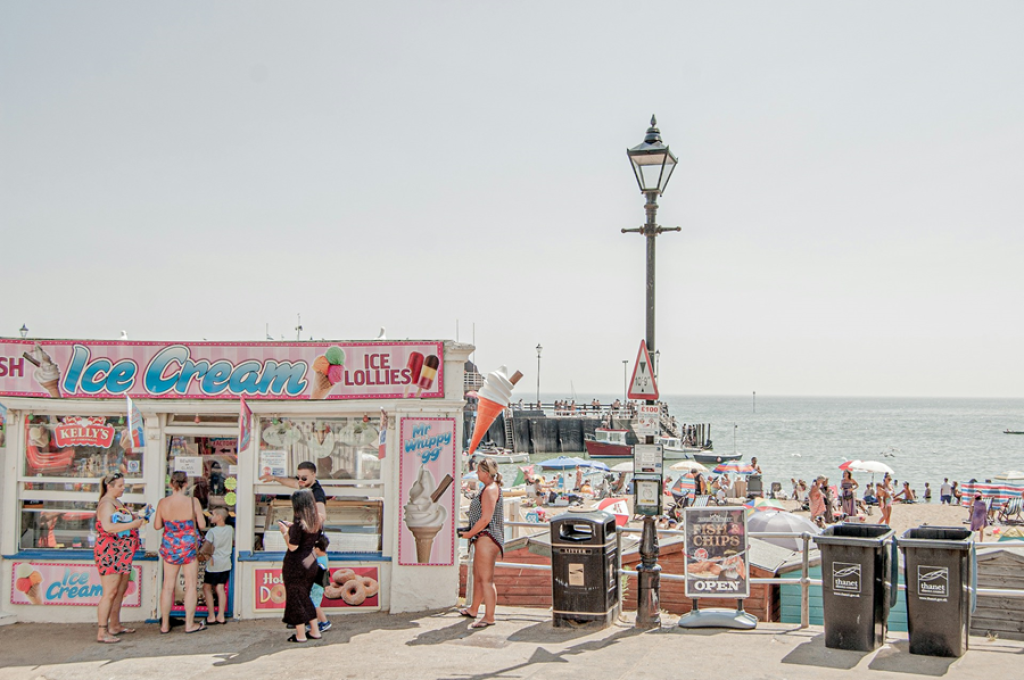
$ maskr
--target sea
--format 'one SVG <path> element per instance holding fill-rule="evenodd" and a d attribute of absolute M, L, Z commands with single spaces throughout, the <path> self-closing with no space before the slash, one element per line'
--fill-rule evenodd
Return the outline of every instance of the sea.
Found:
<path fill-rule="evenodd" d="M 792 490 L 791 478 L 810 480 L 823 474 L 836 484 L 841 476 L 840 463 L 852 459 L 881 461 L 893 469 L 898 482 L 908 481 L 919 496 L 928 481 L 936 501 L 943 478 L 958 482 L 983 481 L 1010 470 L 1024 470 L 1024 435 L 1005 435 L 1004 430 L 1024 430 L 1024 399 L 855 397 L 801 397 L 752 394 L 743 396 L 661 395 L 671 414 L 680 423 L 709 423 L 715 451 L 741 453 L 746 463 L 755 455 L 764 473 L 765 490 L 773 480 L 780 482 L 787 493 Z M 577 404 L 597 398 L 603 405 L 615 401 L 616 395 L 580 395 Z M 861 483 L 871 481 L 872 475 L 858 472 L 855 476 Z M 541 395 L 545 403 L 571 396 Z M 535 456 L 535 463 L 552 456 L 547 454 Z M 514 474 L 515 465 L 502 472 Z"/>

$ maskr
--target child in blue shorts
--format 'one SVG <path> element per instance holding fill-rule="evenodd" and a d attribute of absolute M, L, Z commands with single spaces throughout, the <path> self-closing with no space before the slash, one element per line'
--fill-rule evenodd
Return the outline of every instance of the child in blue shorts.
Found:
<path fill-rule="evenodd" d="M 330 629 L 332 625 L 321 606 L 324 595 L 324 586 L 315 583 L 312 587 L 310 595 L 316 611 L 319 629 L 321 633 Z M 322 533 L 314 545 L 314 552 L 318 564 L 325 570 L 329 570 L 329 561 L 326 552 L 330 540 Z"/>

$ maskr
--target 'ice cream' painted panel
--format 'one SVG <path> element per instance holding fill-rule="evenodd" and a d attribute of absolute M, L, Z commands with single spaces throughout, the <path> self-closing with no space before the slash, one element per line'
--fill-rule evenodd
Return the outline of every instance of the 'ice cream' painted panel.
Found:
<path fill-rule="evenodd" d="M 399 565 L 438 565 L 449 566 L 454 564 L 455 534 L 455 509 L 456 421 L 451 418 L 406 418 L 401 421 L 399 498 L 402 504 L 401 522 L 399 532 Z"/>
<path fill-rule="evenodd" d="M 442 341 L 371 342 L 233 343 L 183 343 L 0 339 L 0 396 L 62 398 L 162 398 L 257 399 L 387 399 L 414 396 L 420 398 L 439 398 L 444 396 Z M 423 355 L 432 360 L 430 376 L 424 376 L 425 369 L 411 369 Z"/>

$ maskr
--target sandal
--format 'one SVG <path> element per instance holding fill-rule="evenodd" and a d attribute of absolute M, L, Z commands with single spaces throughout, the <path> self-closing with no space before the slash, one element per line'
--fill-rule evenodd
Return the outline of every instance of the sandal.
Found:
<path fill-rule="evenodd" d="M 136 629 L 124 627 L 119 631 L 108 631 L 111 635 L 115 635 L 132 634 L 136 632 Z"/>
<path fill-rule="evenodd" d="M 199 623 L 198 627 L 192 630 L 185 630 L 185 634 L 191 634 L 204 631 L 208 628 L 205 621 Z"/>
<path fill-rule="evenodd" d="M 288 638 L 286 642 L 295 643 L 307 643 L 309 638 L 307 638 L 299 640 L 294 634 Z"/>
<path fill-rule="evenodd" d="M 464 617 L 476 619 L 478 615 L 469 612 L 468 608 L 461 608 L 457 610 L 459 615 Z"/>
<path fill-rule="evenodd" d="M 98 626 L 99 631 L 102 631 L 103 633 L 102 637 L 97 637 L 97 643 L 106 644 L 112 644 L 119 643 L 122 641 L 120 639 L 112 635 L 107 631 L 107 627 L 103 626 Z"/>
<path fill-rule="evenodd" d="M 469 629 L 482 629 L 487 627 L 496 625 L 496 622 L 489 622 L 482 620 L 473 623 L 469 625 Z"/>

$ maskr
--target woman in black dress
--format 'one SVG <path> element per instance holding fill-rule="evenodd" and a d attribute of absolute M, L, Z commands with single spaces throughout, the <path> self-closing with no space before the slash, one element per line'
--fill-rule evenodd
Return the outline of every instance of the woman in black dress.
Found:
<path fill-rule="evenodd" d="M 294 626 L 295 632 L 287 641 L 303 643 L 310 639 L 320 639 L 320 634 L 313 635 L 311 631 L 319 631 L 317 616 L 310 594 L 318 569 L 313 548 L 321 532 L 321 523 L 312 492 L 307 489 L 300 489 L 292 495 L 294 522 L 279 521 L 279 526 L 286 539 L 287 548 L 282 565 L 282 576 L 286 592 L 284 622 Z M 307 639 L 306 624 L 310 625 L 311 630 Z"/>

